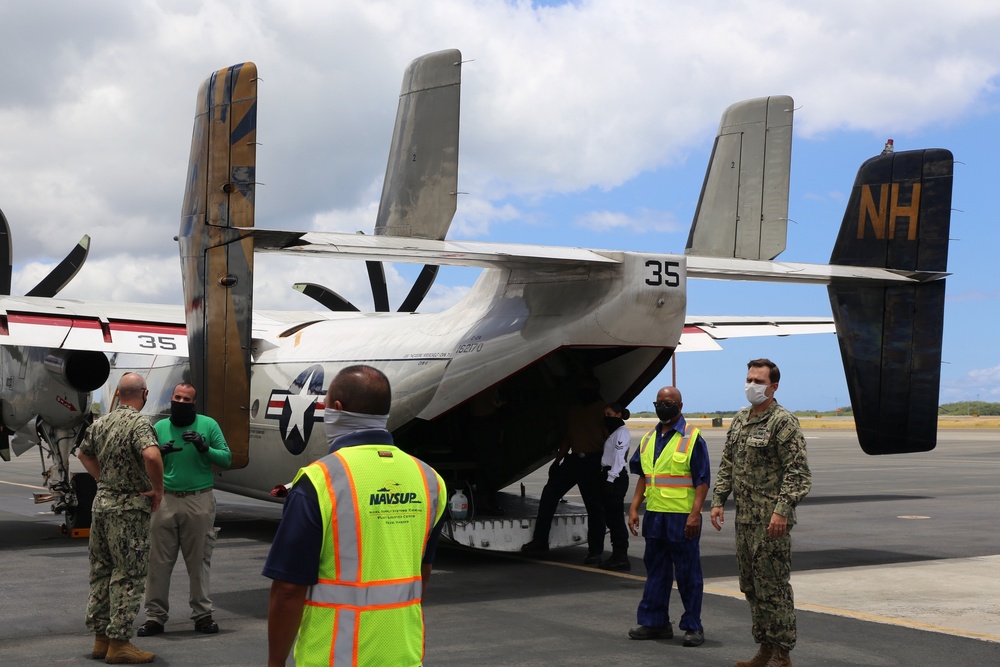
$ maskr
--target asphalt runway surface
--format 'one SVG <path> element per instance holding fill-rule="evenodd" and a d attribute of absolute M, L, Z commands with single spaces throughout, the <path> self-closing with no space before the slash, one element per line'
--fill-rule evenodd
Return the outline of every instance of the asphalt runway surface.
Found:
<path fill-rule="evenodd" d="M 942 430 L 933 453 L 871 458 L 860 451 L 853 430 L 806 431 L 815 487 L 799 509 L 799 524 L 793 531 L 793 583 L 798 611 L 798 645 L 792 655 L 796 666 L 905 666 L 1000 665 L 1000 529 L 1000 430 Z M 729 665 L 754 655 L 748 608 L 737 589 L 732 507 L 724 531 L 717 534 L 706 519 L 701 544 L 706 586 L 703 614 L 707 642 L 700 648 L 683 648 L 678 635 L 674 640 L 636 641 L 627 638 L 643 588 L 642 538 L 630 540 L 630 573 L 609 573 L 582 564 L 586 547 L 555 550 L 538 559 L 442 546 L 424 605 L 427 629 L 425 666 L 479 665 Z M 60 520 L 31 502 L 41 467 L 36 450 L 0 465 L 0 665 L 96 664 L 88 658 L 92 639 L 84 627 L 88 567 L 86 541 L 59 535 Z M 188 616 L 187 577 L 181 560 L 175 570 L 171 592 L 172 614 L 163 635 L 133 640 L 141 647 L 156 652 L 159 665 L 245 665 L 266 663 L 266 622 L 269 581 L 259 575 L 280 515 L 280 506 L 218 493 L 220 537 L 213 559 L 213 597 L 221 633 L 208 636 L 196 633 Z M 713 466 L 717 465 L 725 432 L 706 429 Z M 524 480 L 528 493 L 539 494 L 545 475 L 537 473 Z M 672 617 L 679 618 L 679 597 L 673 594 Z"/>

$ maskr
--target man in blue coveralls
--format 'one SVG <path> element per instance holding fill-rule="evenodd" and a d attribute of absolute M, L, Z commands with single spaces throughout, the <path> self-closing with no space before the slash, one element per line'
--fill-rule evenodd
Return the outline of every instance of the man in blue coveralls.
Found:
<path fill-rule="evenodd" d="M 629 514 L 629 527 L 633 535 L 638 535 L 640 505 L 646 500 L 646 510 L 642 524 L 642 534 L 645 539 L 644 562 L 648 577 L 637 613 L 638 626 L 629 630 L 631 639 L 669 639 L 674 637 L 669 615 L 670 593 L 675 577 L 684 609 L 678 625 L 684 631 L 683 646 L 700 646 L 705 642 L 701 616 L 703 580 L 700 558 L 701 513 L 710 482 L 710 465 L 707 447 L 698 427 L 688 426 L 681 413 L 682 403 L 681 395 L 677 387 L 667 386 L 659 390 L 654 406 L 660 423 L 643 437 L 630 462 L 630 471 L 639 476 Z"/>

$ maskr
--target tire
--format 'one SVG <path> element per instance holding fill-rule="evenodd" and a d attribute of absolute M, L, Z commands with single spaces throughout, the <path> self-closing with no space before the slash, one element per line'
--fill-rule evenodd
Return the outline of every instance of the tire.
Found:
<path fill-rule="evenodd" d="M 90 528 L 92 506 L 97 490 L 97 485 L 90 473 L 75 473 L 71 479 L 71 485 L 76 496 L 78 505 L 74 508 L 67 510 L 66 522 L 69 529 Z"/>

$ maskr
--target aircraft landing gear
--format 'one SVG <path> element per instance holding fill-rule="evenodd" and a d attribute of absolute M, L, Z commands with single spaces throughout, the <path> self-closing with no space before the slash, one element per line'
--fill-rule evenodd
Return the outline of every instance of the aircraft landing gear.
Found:
<path fill-rule="evenodd" d="M 91 523 L 91 512 L 92 504 L 97 492 L 97 484 L 89 473 L 83 472 L 74 474 L 71 479 L 71 485 L 77 501 L 75 505 L 67 508 L 65 512 L 66 516 L 65 532 L 71 534 L 75 531 L 85 529 L 89 530 Z"/>

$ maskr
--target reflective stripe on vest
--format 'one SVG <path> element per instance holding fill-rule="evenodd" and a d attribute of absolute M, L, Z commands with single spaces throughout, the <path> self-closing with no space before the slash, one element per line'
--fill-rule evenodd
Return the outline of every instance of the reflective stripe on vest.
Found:
<path fill-rule="evenodd" d="M 645 477 L 646 488 L 645 493 L 647 511 L 687 513 L 693 509 L 695 493 L 690 467 L 690 462 L 692 451 L 691 445 L 700 436 L 700 430 L 688 423 L 684 437 L 676 430 L 661 452 L 659 457 L 654 460 L 655 452 L 656 428 L 652 430 L 643 437 L 640 444 L 640 461 Z M 648 448 L 652 442 L 654 447 Z"/>
<path fill-rule="evenodd" d="M 386 558 L 376 533 L 401 545 L 426 545 L 431 529 L 444 512 L 446 501 L 443 481 L 431 467 L 389 445 L 365 445 L 342 449 L 299 471 L 309 477 L 316 489 L 324 528 L 318 583 L 308 589 L 295 652 L 296 664 L 308 665 L 317 664 L 348 667 L 383 663 L 389 657 L 394 663 L 419 665 L 423 655 L 422 586 L 420 563 L 423 550 L 396 558 Z M 405 521 L 379 526 L 380 518 L 367 519 L 375 505 L 413 517 L 412 508 L 420 507 L 420 524 Z M 372 467 L 381 459 L 393 461 L 384 473 Z M 359 502 L 368 502 L 363 514 Z M 376 559 L 366 567 L 366 557 Z M 378 475 L 392 475 L 391 481 Z"/>

